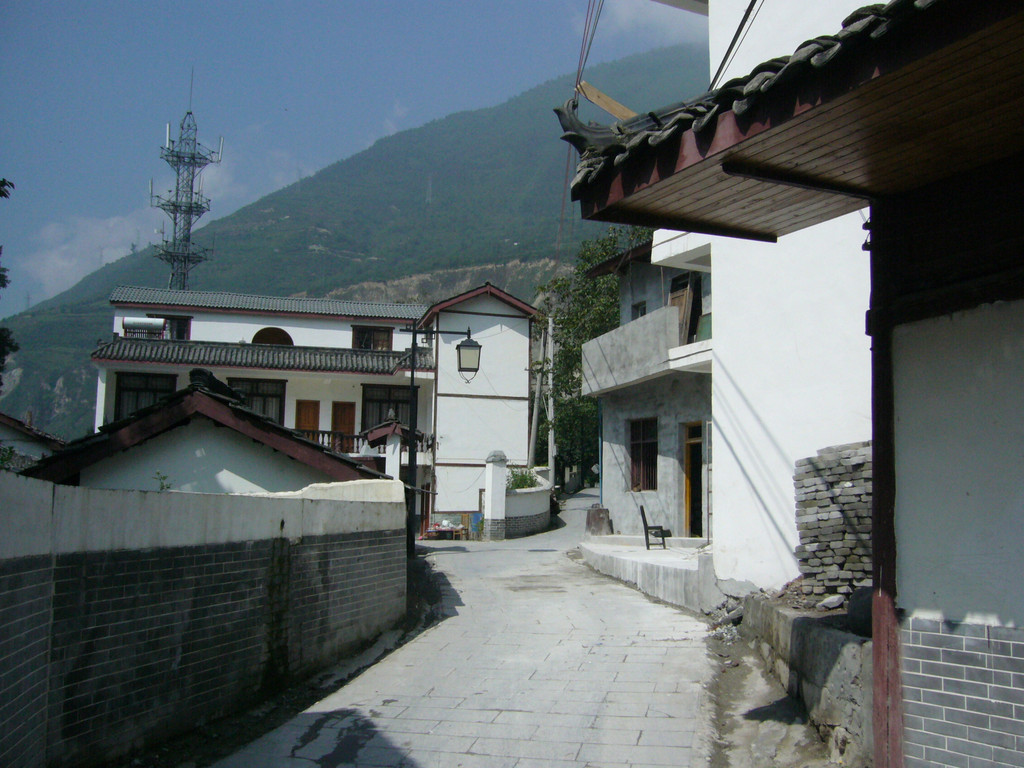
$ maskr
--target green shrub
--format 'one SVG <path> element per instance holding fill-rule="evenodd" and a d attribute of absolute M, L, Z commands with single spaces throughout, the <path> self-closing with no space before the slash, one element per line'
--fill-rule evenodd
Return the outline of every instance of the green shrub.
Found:
<path fill-rule="evenodd" d="M 513 490 L 537 487 L 539 483 L 538 479 L 531 469 L 523 468 L 509 467 L 506 477 L 506 486 L 507 490 Z"/>

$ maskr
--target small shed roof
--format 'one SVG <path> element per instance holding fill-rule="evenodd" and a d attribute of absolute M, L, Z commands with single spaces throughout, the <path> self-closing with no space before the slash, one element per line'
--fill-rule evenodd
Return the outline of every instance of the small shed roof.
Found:
<path fill-rule="evenodd" d="M 59 437 L 42 431 L 20 420 L 6 414 L 0 412 L 0 423 L 34 441 L 44 446 L 50 450 L 58 450 L 64 446 L 64 441 Z"/>
<path fill-rule="evenodd" d="M 63 450 L 41 460 L 26 470 L 23 474 L 60 483 L 69 481 L 84 468 L 187 423 L 193 418 L 204 417 L 317 470 L 336 481 L 363 479 L 379 479 L 387 477 L 353 459 L 336 453 L 246 408 L 237 400 L 206 387 L 208 372 L 202 372 L 205 376 L 193 376 L 194 383 L 123 419 L 102 427 L 99 432 L 68 443 Z"/>

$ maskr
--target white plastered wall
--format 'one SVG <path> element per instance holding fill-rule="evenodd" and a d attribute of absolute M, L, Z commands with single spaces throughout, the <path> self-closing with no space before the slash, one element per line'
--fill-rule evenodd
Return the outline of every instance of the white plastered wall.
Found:
<path fill-rule="evenodd" d="M 984 305 L 969 311 L 896 327 L 893 338 L 896 487 L 895 516 L 899 607 L 912 616 L 1024 627 L 1024 592 L 1013 588 L 1024 549 L 1024 478 L 1024 420 L 1020 417 L 1024 395 L 1024 301 Z"/>
<path fill-rule="evenodd" d="M 438 337 L 436 448 L 436 512 L 477 510 L 479 489 L 483 487 L 485 458 L 494 450 L 504 451 L 510 465 L 524 465 L 527 461 L 529 421 L 529 319 L 505 303 L 490 297 L 483 296 L 457 304 L 454 311 L 441 312 L 436 324 L 444 333 Z M 468 384 L 458 373 L 456 348 L 468 327 L 482 347 L 480 370 Z"/>
<path fill-rule="evenodd" d="M 251 343 L 254 335 L 263 328 L 276 327 L 288 332 L 296 346 L 351 348 L 353 343 L 352 326 L 393 327 L 393 350 L 408 349 L 412 334 L 399 330 L 409 325 L 407 321 L 386 320 L 377 318 L 356 319 L 325 317 L 307 317 L 286 315 L 196 311 L 189 307 L 173 308 L 165 311 L 142 308 L 120 308 L 115 309 L 113 333 L 123 334 L 123 318 L 144 318 L 152 314 L 178 314 L 191 317 L 190 336 L 191 340 L 235 343 L 240 342 Z"/>
<path fill-rule="evenodd" d="M 712 399 L 714 519 L 712 525 L 715 566 L 719 578 L 746 581 L 761 587 L 778 587 L 798 575 L 794 551 L 797 544 L 793 476 L 795 462 L 828 446 L 865 440 L 871 437 L 870 378 L 870 345 L 863 327 L 869 292 L 868 255 L 859 248 L 863 237 L 858 213 L 783 238 L 775 245 L 718 239 L 713 245 L 714 301 Z"/>
<path fill-rule="evenodd" d="M 702 238 L 711 244 L 714 288 L 712 411 L 712 493 L 715 501 L 712 528 L 715 567 L 718 578 L 744 581 L 765 588 L 778 587 L 798 575 L 793 549 L 798 542 L 795 524 L 792 475 L 794 462 L 827 446 L 871 439 L 869 339 L 863 334 L 869 291 L 868 255 L 860 248 L 865 238 L 861 214 L 852 214 L 766 244 L 729 238 Z M 845 16 L 863 4 L 861 0 L 793 0 L 784 4 L 762 4 L 719 83 L 748 73 L 756 64 L 777 56 L 791 54 L 804 40 L 838 31 Z M 747 0 L 711 0 L 709 17 L 711 75 L 717 69 L 748 4 Z M 702 236 L 690 235 L 686 247 L 698 248 Z"/>
<path fill-rule="evenodd" d="M 129 453 L 118 453 L 83 469 L 79 477 L 82 487 L 131 490 L 160 490 L 161 476 L 168 487 L 164 489 L 204 493 L 243 493 L 263 491 L 294 491 L 311 484 L 331 481 L 325 474 L 256 442 L 227 428 L 220 427 L 205 418 L 196 417 L 187 424 L 159 435 L 131 449 Z"/>

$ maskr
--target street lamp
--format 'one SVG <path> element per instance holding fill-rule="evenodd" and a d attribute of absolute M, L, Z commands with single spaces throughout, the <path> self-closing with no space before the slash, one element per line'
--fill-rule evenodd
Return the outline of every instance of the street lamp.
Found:
<path fill-rule="evenodd" d="M 471 338 L 471 333 L 469 328 L 467 328 L 466 335 L 466 339 L 462 340 L 456 347 L 458 366 L 458 370 L 463 379 L 468 383 L 474 378 L 479 369 L 480 365 L 481 345 L 476 341 Z M 466 373 L 472 374 L 468 377 L 462 374 Z"/>
<path fill-rule="evenodd" d="M 407 330 L 412 332 L 410 355 L 410 389 L 409 428 L 407 435 L 408 469 L 407 500 L 407 554 L 410 558 L 415 556 L 415 523 L 416 501 L 418 488 L 417 479 L 418 473 L 416 427 L 418 420 L 418 405 L 417 390 L 415 382 L 418 326 L 415 322 Z M 479 370 L 481 345 L 471 338 L 470 328 L 466 328 L 466 338 L 456 346 L 459 374 L 468 384 Z M 462 332 L 436 330 L 437 335 L 457 334 Z M 467 378 L 463 373 L 472 374 Z"/>

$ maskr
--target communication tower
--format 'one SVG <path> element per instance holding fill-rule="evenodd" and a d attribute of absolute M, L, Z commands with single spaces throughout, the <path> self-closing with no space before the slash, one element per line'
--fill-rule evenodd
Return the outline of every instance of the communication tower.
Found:
<path fill-rule="evenodd" d="M 206 165 L 220 163 L 223 151 L 223 137 L 218 152 L 208 149 L 197 143 L 197 125 L 190 109 L 181 121 L 178 140 L 171 140 L 168 122 L 165 143 L 159 155 L 176 171 L 176 186 L 163 197 L 153 194 L 151 180 L 150 185 L 151 205 L 160 208 L 170 217 L 173 227 L 172 240 L 165 239 L 158 247 L 157 257 L 171 266 L 168 288 L 189 290 L 189 271 L 207 258 L 208 249 L 192 246 L 191 233 L 194 222 L 210 209 L 210 200 L 203 196 L 200 173 Z"/>

